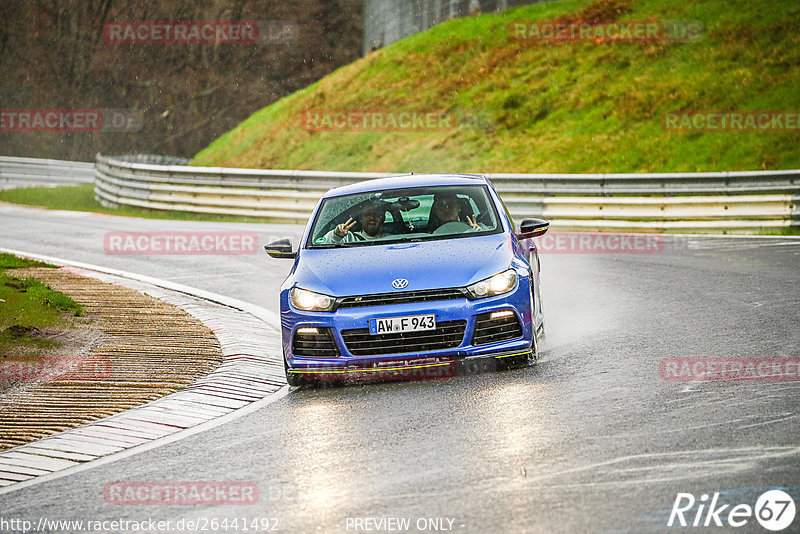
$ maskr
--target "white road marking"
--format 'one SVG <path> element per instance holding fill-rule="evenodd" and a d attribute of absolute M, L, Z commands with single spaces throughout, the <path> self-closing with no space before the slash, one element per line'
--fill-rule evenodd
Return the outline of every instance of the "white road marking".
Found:
<path fill-rule="evenodd" d="M 221 344 L 226 359 L 220 367 L 188 388 L 136 408 L 0 453 L 0 478 L 6 478 L 0 486 L 0 494 L 96 467 L 176 441 L 216 427 L 248 414 L 284 396 L 288 391 L 283 372 L 279 320 L 276 314 L 252 304 L 167 281 L 106 268 L 14 250 L 0 248 L 4 252 L 70 267 L 79 274 L 122 285 L 146 293 L 183 309 L 210 327 Z"/>

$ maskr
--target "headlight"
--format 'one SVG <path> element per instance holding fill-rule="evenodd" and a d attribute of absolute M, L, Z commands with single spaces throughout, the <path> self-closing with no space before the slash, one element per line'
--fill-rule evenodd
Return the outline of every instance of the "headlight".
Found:
<path fill-rule="evenodd" d="M 295 308 L 306 311 L 329 311 L 334 307 L 335 299 L 330 296 L 313 292 L 296 287 L 293 287 L 290 293 L 290 301 Z"/>
<path fill-rule="evenodd" d="M 473 298 L 477 299 L 507 293 L 515 288 L 517 280 L 517 272 L 513 269 L 509 269 L 503 272 L 486 279 L 482 280 L 471 285 L 466 288 L 469 293 Z"/>

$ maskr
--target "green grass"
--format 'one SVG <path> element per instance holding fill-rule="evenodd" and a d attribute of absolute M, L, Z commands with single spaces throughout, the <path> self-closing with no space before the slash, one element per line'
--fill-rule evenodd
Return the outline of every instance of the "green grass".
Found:
<path fill-rule="evenodd" d="M 108 208 L 103 206 L 95 200 L 93 184 L 83 184 L 75 186 L 65 186 L 50 188 L 19 188 L 0 191 L 0 200 L 17 204 L 61 210 L 91 212 L 111 215 L 157 219 L 196 221 L 231 222 L 273 222 L 273 219 L 265 218 L 194 213 L 190 212 L 152 210 L 143 208 L 123 206 L 119 208 Z"/>
<path fill-rule="evenodd" d="M 758 235 L 773 236 L 800 236 L 800 227 L 783 227 L 779 228 L 764 228 L 760 229 L 757 233 Z"/>
<path fill-rule="evenodd" d="M 7 253 L 0 253 L 0 271 L 3 271 L 7 269 L 30 267 L 39 267 L 56 268 L 57 266 L 41 261 L 18 257 Z"/>
<path fill-rule="evenodd" d="M 69 329 L 74 323 L 73 317 L 80 317 L 84 315 L 83 307 L 67 295 L 53 290 L 44 284 L 32 278 L 20 279 L 6 273 L 7 269 L 27 267 L 56 267 L 45 263 L 19 258 L 9 254 L 0 254 L 0 357 L 17 356 L 31 357 L 40 356 L 47 350 L 58 346 L 58 341 L 40 336 L 37 331 L 46 328 Z"/>
<path fill-rule="evenodd" d="M 520 7 L 501 14 L 488 14 L 449 21 L 386 47 L 340 69 L 320 81 L 257 112 L 196 155 L 193 165 L 261 168 L 407 172 L 674 172 L 800 168 L 800 133 L 689 133 L 664 131 L 660 123 L 664 112 L 682 110 L 800 110 L 800 32 L 800 5 L 794 0 L 697 0 L 690 2 L 683 0 L 568 0 Z M 585 9 L 602 10 L 622 6 L 620 20 L 689 19 L 702 21 L 706 31 L 701 41 L 689 43 L 543 43 L 519 42 L 509 39 L 509 22 L 578 17 Z M 305 110 L 343 110 L 443 109 L 463 117 L 454 128 L 444 131 L 410 132 L 308 132 L 301 125 Z"/>

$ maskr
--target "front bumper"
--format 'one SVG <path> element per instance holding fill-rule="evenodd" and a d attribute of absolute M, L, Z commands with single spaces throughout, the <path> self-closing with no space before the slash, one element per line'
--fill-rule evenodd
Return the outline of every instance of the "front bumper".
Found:
<path fill-rule="evenodd" d="M 535 332 L 532 314 L 529 281 L 527 277 L 520 277 L 516 288 L 507 294 L 477 300 L 459 299 L 340 309 L 332 313 L 320 312 L 303 312 L 290 307 L 286 298 L 282 294 L 282 333 L 287 372 L 312 380 L 322 381 L 407 380 L 446 378 L 458 374 L 492 370 L 507 362 L 528 360 L 535 356 L 531 349 Z M 369 319 L 424 314 L 435 314 L 437 325 L 464 321 L 463 335 L 446 348 L 425 349 L 418 346 L 411 352 L 354 354 L 343 335 L 349 331 L 368 328 Z M 479 317 L 484 321 L 495 312 L 511 312 L 520 325 L 520 333 L 513 338 L 487 342 L 484 337 L 480 343 L 473 344 Z M 324 357 L 298 356 L 293 349 L 293 341 L 300 328 L 315 328 L 329 333 L 338 355 Z"/>
<path fill-rule="evenodd" d="M 372 381 L 395 380 L 430 380 L 448 378 L 463 374 L 475 374 L 493 371 L 508 363 L 529 361 L 534 355 L 530 348 L 518 352 L 480 355 L 455 358 L 446 356 L 423 358 L 388 359 L 380 361 L 353 361 L 345 365 L 303 365 L 287 368 L 287 372 L 299 375 L 308 380 L 325 381 Z"/>

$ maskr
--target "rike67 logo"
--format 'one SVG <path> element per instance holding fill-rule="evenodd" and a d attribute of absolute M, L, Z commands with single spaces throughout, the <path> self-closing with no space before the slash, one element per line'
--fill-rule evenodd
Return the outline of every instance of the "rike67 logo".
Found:
<path fill-rule="evenodd" d="M 692 493 L 678 493 L 671 511 L 667 526 L 696 527 L 721 526 L 736 527 L 746 526 L 755 517 L 756 521 L 764 528 L 771 531 L 781 531 L 792 525 L 795 518 L 796 508 L 793 498 L 785 492 L 780 490 L 771 490 L 760 495 L 753 506 L 746 504 L 723 504 L 719 502 L 720 493 L 715 492 L 710 500 L 708 494 L 702 494 L 698 502 Z"/>

